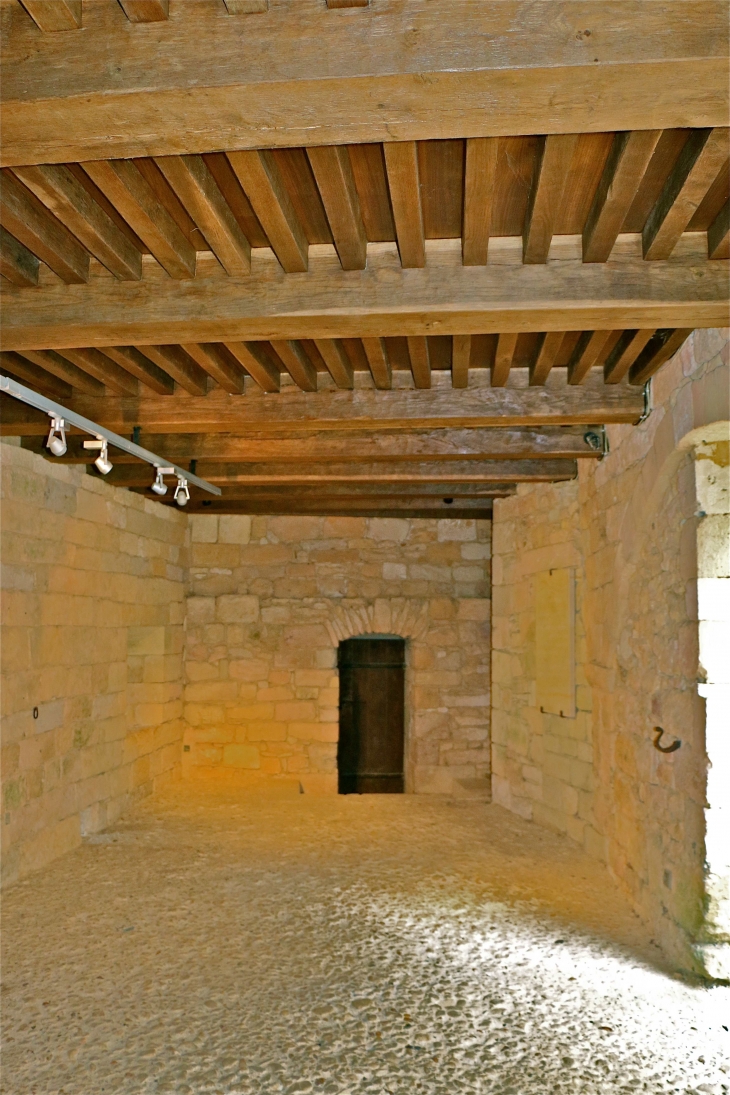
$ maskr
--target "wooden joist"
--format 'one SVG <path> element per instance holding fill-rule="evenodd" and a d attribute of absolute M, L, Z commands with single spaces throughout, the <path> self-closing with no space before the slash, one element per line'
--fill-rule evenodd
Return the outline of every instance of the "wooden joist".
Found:
<path fill-rule="evenodd" d="M 712 259 L 730 259 L 730 201 L 727 201 L 708 229 L 708 256 Z"/>
<path fill-rule="evenodd" d="M 264 347 L 260 347 L 255 343 L 227 343 L 226 348 L 259 386 L 264 392 L 271 393 L 280 391 L 280 371 L 276 364 L 267 353 Z"/>
<path fill-rule="evenodd" d="M 462 253 L 464 265 L 483 265 L 487 263 L 492 216 L 492 205 L 497 165 L 498 143 L 497 138 L 471 138 L 466 141 Z"/>
<path fill-rule="evenodd" d="M 171 395 L 174 390 L 174 379 L 132 346 L 121 347 L 104 347 L 104 354 L 158 395 Z"/>
<path fill-rule="evenodd" d="M 13 284 L 23 287 L 37 286 L 39 270 L 39 259 L 22 243 L 0 226 L 0 274 Z"/>
<path fill-rule="evenodd" d="M 52 350 L 45 351 L 30 350 L 24 351 L 23 356 L 36 365 L 69 385 L 77 392 L 92 396 L 103 397 L 106 391 L 103 383 L 89 375 L 87 371 L 80 368 Z"/>
<path fill-rule="evenodd" d="M 167 373 L 187 392 L 193 395 L 205 395 L 208 388 L 208 380 L 206 372 L 178 345 L 145 345 L 143 349 L 144 355 L 151 359 L 157 366 Z"/>
<path fill-rule="evenodd" d="M 128 160 L 113 160 L 109 161 L 89 161 L 82 165 L 85 172 L 106 196 L 144 243 L 170 277 L 180 279 L 194 277 L 196 266 L 196 253 L 195 248 L 157 197 L 149 183 L 142 175 L 138 164 Z"/>
<path fill-rule="evenodd" d="M 622 381 L 637 358 L 647 344 L 656 333 L 652 330 L 630 330 L 623 333 L 606 359 L 604 366 L 604 379 L 606 383 L 617 384 Z"/>
<path fill-rule="evenodd" d="M 189 513 L 220 514 L 310 515 L 328 517 L 362 517 L 366 518 L 399 517 L 434 519 L 445 518 L 466 520 L 471 519 L 490 520 L 492 515 L 492 498 L 507 497 L 514 493 L 514 487 L 509 487 L 484 498 L 462 500 L 418 497 L 411 500 L 387 498 L 374 498 L 338 499 L 333 501 L 326 497 L 316 500 L 261 500 L 247 499 L 243 501 L 235 499 L 213 500 L 198 498 L 195 491 L 187 509 Z M 163 504 L 174 505 L 172 500 L 166 501 L 162 499 Z"/>
<path fill-rule="evenodd" d="M 425 239 L 417 147 L 413 141 L 396 143 L 388 142 L 383 145 L 393 216 L 401 263 L 404 268 L 418 268 L 426 265 Z"/>
<path fill-rule="evenodd" d="M 346 270 L 365 269 L 367 253 L 367 240 L 348 150 L 344 147 L 321 147 L 308 149 L 308 156 L 326 212 L 342 267 Z"/>
<path fill-rule="evenodd" d="M 452 339 L 452 388 L 468 388 L 469 370 L 471 359 L 472 339 L 470 335 L 454 335 Z"/>
<path fill-rule="evenodd" d="M 5 170 L 0 177 L 0 221 L 7 232 L 45 263 L 66 283 L 82 283 L 89 280 L 89 255 L 77 240 L 18 179 L 12 172 Z"/>
<path fill-rule="evenodd" d="M 0 357 L 0 363 L 3 373 L 8 373 L 15 377 L 23 383 L 49 397 L 60 401 L 72 399 L 73 391 L 71 385 L 50 372 L 45 368 L 38 365 L 21 355 L 11 352 L 1 352 Z"/>
<path fill-rule="evenodd" d="M 283 269 L 287 272 L 305 272 L 308 267 L 308 242 L 283 181 L 280 171 L 272 152 L 265 150 L 229 152 L 228 159 Z"/>
<path fill-rule="evenodd" d="M 568 364 L 568 383 L 574 385 L 581 384 L 594 366 L 599 362 L 606 344 L 612 332 L 604 329 L 590 332 L 584 332 L 576 345 L 574 352 Z"/>
<path fill-rule="evenodd" d="M 91 348 L 65 348 L 60 355 L 103 384 L 110 392 L 114 392 L 119 395 L 129 395 L 136 396 L 139 392 L 139 384 L 138 380 L 117 363 L 98 350 Z"/>
<path fill-rule="evenodd" d="M 392 385 L 392 367 L 384 339 L 377 337 L 361 339 L 375 387 L 382 390 L 390 389 Z"/>
<path fill-rule="evenodd" d="M 578 133 L 550 135 L 541 138 L 523 231 L 523 261 L 528 264 L 546 263 L 569 172 L 578 142 Z"/>
<path fill-rule="evenodd" d="M 609 257 L 661 135 L 659 130 L 639 130 L 632 132 L 620 132 L 615 134 L 610 152 L 583 231 L 583 261 L 588 262 L 605 262 Z"/>
<path fill-rule="evenodd" d="M 101 12 L 85 29 L 82 49 L 75 34 L 42 35 L 19 8 L 4 35 L 4 163 L 9 165 L 202 152 L 270 146 L 284 147 L 473 136 L 623 131 L 726 124 L 728 96 L 727 65 L 727 7 L 721 0 L 675 0 L 668 6 L 641 1 L 587 6 L 583 0 L 556 0 L 548 20 L 519 0 L 488 0 L 475 4 L 397 0 L 367 8 L 366 15 L 330 12 L 324 3 L 292 3 L 250 19 L 225 18 L 221 4 L 185 4 L 179 18 L 138 27 Z M 73 8 L 73 0 L 34 0 L 47 11 Z"/>
<path fill-rule="evenodd" d="M 15 169 L 14 173 L 97 260 L 119 280 L 140 280 L 142 273 L 142 255 L 65 165 L 32 165 Z"/>
<path fill-rule="evenodd" d="M 182 345 L 182 349 L 225 391 L 231 394 L 242 394 L 244 390 L 244 385 L 246 373 L 228 348 L 221 344 L 211 343 L 200 344 L 194 343 L 187 343 Z"/>
<path fill-rule="evenodd" d="M 342 271 L 337 259 L 324 256 L 312 261 L 307 276 L 287 279 L 272 260 L 256 278 L 201 278 L 183 284 L 171 278 L 130 283 L 99 277 L 80 290 L 54 284 L 31 290 L 6 288 L 0 295 L 5 348 L 14 349 L 93 345 L 225 342 L 278 339 L 408 336 L 432 334 L 478 334 L 496 332 L 723 326 L 728 322 L 727 277 L 725 264 L 710 260 L 646 263 L 640 258 L 624 257 L 605 264 L 583 264 L 579 258 L 534 267 L 512 264 L 462 267 L 458 241 L 434 241 L 426 269 L 403 271 L 391 245 L 370 245 L 367 271 Z"/>
<path fill-rule="evenodd" d="M 691 133 L 650 214 L 642 233 L 644 257 L 650 260 L 668 259 L 696 211 L 721 169 L 726 168 L 730 151 L 730 131 L 726 128 L 699 129 Z"/>
<path fill-rule="evenodd" d="M 407 339 L 408 349 L 412 374 L 415 387 L 423 389 L 431 387 L 431 365 L 428 340 L 425 336 L 412 336 Z"/>
<path fill-rule="evenodd" d="M 169 0 L 119 0 L 122 8 L 130 21 L 136 23 L 148 23 L 166 20 L 169 16 Z"/>
<path fill-rule="evenodd" d="M 53 32 L 78 29 L 82 24 L 82 0 L 19 0 L 40 30 L 46 32 Z"/>
<path fill-rule="evenodd" d="M 563 332 L 547 332 L 541 337 L 536 356 L 529 369 L 529 382 L 531 386 L 538 385 L 544 385 L 551 371 L 563 341 Z"/>
<path fill-rule="evenodd" d="M 317 389 L 317 375 L 316 370 L 304 351 L 300 343 L 293 340 L 273 340 L 272 348 L 281 360 L 292 378 L 301 390 L 314 393 Z"/>
<path fill-rule="evenodd" d="M 161 433 L 226 433 L 252 430 L 261 435 L 280 435 L 292 430 L 302 433 L 332 431 L 401 430 L 498 426 L 509 427 L 637 422 L 644 408 L 642 390 L 624 385 L 604 385 L 601 371 L 595 370 L 580 387 L 566 385 L 565 380 L 550 376 L 545 387 L 491 389 L 488 376 L 476 376 L 467 394 L 440 383 L 427 390 L 393 390 L 386 392 L 370 389 L 308 393 L 287 386 L 275 399 L 254 390 L 238 397 L 214 390 L 204 397 L 193 398 L 181 395 L 123 399 L 109 395 L 102 402 L 81 398 L 75 398 L 72 409 L 119 432 L 128 432 L 129 423 Z M 2 429 L 9 434 L 30 432 L 36 419 L 31 408 L 4 399 Z M 24 354 L 34 360 L 39 356 L 34 350 Z"/>
<path fill-rule="evenodd" d="M 518 336 L 517 332 L 499 333 L 494 361 L 491 367 L 491 383 L 493 387 L 503 387 L 508 379 L 517 343 Z"/>
<path fill-rule="evenodd" d="M 629 370 L 629 378 L 631 383 L 635 385 L 644 384 L 667 361 L 679 350 L 691 332 L 687 329 L 665 330 L 657 330 L 648 342 Z"/>
<path fill-rule="evenodd" d="M 251 268 L 251 249 L 250 244 L 224 198 L 202 157 L 195 155 L 158 157 L 155 162 L 182 202 L 201 231 L 211 251 L 215 254 L 225 271 L 231 275 L 247 275 Z"/>
<path fill-rule="evenodd" d="M 349 389 L 354 388 L 354 372 L 352 364 L 341 342 L 335 338 L 328 340 L 315 340 L 315 344 L 323 360 L 330 375 L 338 388 Z"/>

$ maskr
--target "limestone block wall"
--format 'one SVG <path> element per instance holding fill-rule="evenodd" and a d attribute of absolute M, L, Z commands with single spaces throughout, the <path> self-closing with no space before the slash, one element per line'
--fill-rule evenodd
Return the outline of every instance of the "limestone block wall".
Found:
<path fill-rule="evenodd" d="M 0 519 L 2 538 L 2 840 L 4 880 L 17 879 L 77 845 L 83 836 L 104 828 L 132 803 L 180 774 L 182 727 L 182 661 L 188 532 L 186 516 L 86 474 L 84 469 L 53 463 L 7 442 L 0 445 L 2 472 Z"/>
<path fill-rule="evenodd" d="M 338 727 L 337 646 L 342 639 L 365 633 L 393 634 L 407 638 L 406 789 L 417 792 L 489 791 L 490 523 L 474 521 L 190 515 L 192 530 L 190 589 L 187 610 L 184 773 L 193 777 L 211 776 L 248 781 L 266 779 L 299 781 L 305 791 L 335 792 Z"/>
<path fill-rule="evenodd" d="M 601 462 L 581 461 L 577 482 L 519 488 L 516 498 L 496 501 L 494 514 L 493 789 L 494 799 L 522 815 L 570 834 L 593 855 L 603 858 L 677 965 L 697 968 L 697 940 L 703 917 L 704 812 L 707 776 L 704 701 L 698 692 L 697 507 L 691 438 L 702 434 L 702 427 L 729 418 L 728 331 L 697 331 L 652 381 L 652 414 L 639 425 L 608 428 L 610 452 Z M 535 700 L 533 577 L 538 571 L 559 565 L 577 568 L 577 717 L 573 720 L 539 713 Z M 668 755 L 655 750 L 653 727 L 663 726 L 666 740 L 682 739 L 681 749 Z"/>

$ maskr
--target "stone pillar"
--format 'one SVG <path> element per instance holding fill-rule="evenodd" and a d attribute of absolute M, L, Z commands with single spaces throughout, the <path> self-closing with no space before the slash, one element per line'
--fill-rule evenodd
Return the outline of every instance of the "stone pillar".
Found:
<path fill-rule="evenodd" d="M 705 919 L 697 946 L 706 974 L 715 979 L 730 980 L 730 443 L 727 424 L 722 424 L 725 439 L 700 443 L 694 449 L 698 507 L 697 554 L 698 558 L 699 694 L 706 700 L 706 750 L 709 763 L 706 806 Z"/>

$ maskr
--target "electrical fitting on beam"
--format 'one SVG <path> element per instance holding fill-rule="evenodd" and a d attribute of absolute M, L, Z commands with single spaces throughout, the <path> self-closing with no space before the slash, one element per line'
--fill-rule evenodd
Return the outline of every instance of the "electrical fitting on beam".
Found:
<path fill-rule="evenodd" d="M 54 456 L 62 456 L 67 452 L 66 430 L 72 426 L 93 436 L 96 440 L 83 443 L 85 448 L 101 450 L 95 463 L 99 471 L 105 475 L 113 468 L 108 455 L 108 446 L 110 445 L 151 465 L 158 471 L 152 489 L 156 494 L 163 495 L 168 491 L 163 479 L 164 474 L 177 476 L 178 482 L 174 497 L 179 506 L 184 506 L 190 498 L 189 483 L 218 497 L 222 494 L 221 489 L 191 472 L 174 465 L 170 465 L 158 455 L 43 396 L 7 376 L 0 375 L 0 391 L 49 415 L 51 419 L 51 429 L 46 443 L 49 450 Z"/>
<path fill-rule="evenodd" d="M 46 444 L 52 454 L 59 457 L 64 455 L 67 450 L 67 446 L 65 430 L 65 422 L 64 418 L 56 416 L 54 412 L 49 412 L 51 419 L 51 426 L 48 438 Z"/>
<path fill-rule="evenodd" d="M 99 456 L 95 459 L 94 463 L 101 474 L 106 475 L 112 470 L 113 465 L 108 455 L 108 441 L 102 437 L 94 441 L 83 441 L 83 448 L 86 450 L 99 450 Z"/>

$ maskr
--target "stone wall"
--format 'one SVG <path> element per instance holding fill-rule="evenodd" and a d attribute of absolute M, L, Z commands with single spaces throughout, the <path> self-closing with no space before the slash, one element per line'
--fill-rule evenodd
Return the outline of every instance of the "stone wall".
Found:
<path fill-rule="evenodd" d="M 467 521 L 296 517 L 191 516 L 192 550 L 186 660 L 184 770 L 192 776 L 299 781 L 305 791 L 335 792 L 338 727 L 337 645 L 343 638 L 366 633 L 393 634 L 407 638 L 406 790 L 418 792 L 489 793 L 489 589 L 490 523 Z"/>
<path fill-rule="evenodd" d="M 4 880 L 19 878 L 80 843 L 82 836 L 104 828 L 132 803 L 181 773 L 183 617 L 188 535 L 187 516 L 127 491 L 113 488 L 85 470 L 48 461 L 10 443 L 3 443 L 0 520 L 2 527 L 2 836 Z"/>
<path fill-rule="evenodd" d="M 697 562 L 697 508 L 691 437 L 701 437 L 703 426 L 730 418 L 727 332 L 697 331 L 652 381 L 652 413 L 639 427 L 619 426 L 608 428 L 610 452 L 601 462 L 581 461 L 578 481 L 559 485 L 520 487 L 515 498 L 496 501 L 494 522 L 493 789 L 495 800 L 520 814 L 570 834 L 593 855 L 603 858 L 676 964 L 698 968 L 696 941 L 702 932 L 704 895 L 703 878 L 707 766 L 704 703 L 698 692 Z M 535 702 L 533 575 L 556 565 L 577 568 L 577 718 L 541 714 Z M 661 754 L 653 745 L 654 726 L 663 726 L 667 740 L 682 739 L 680 750 Z"/>

